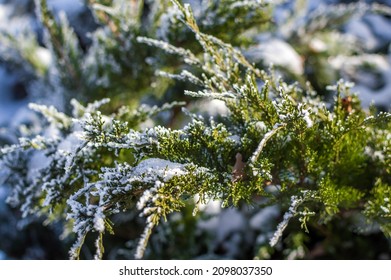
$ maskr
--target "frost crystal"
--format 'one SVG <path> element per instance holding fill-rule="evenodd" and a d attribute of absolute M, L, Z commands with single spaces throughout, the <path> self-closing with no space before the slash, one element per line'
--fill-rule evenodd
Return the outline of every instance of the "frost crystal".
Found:
<path fill-rule="evenodd" d="M 303 117 L 306 123 L 308 128 L 312 127 L 313 126 L 313 122 L 311 118 L 310 119 L 310 114 L 309 110 L 303 110 L 302 113 L 303 113 Z"/>
<path fill-rule="evenodd" d="M 312 192 L 306 191 L 302 191 L 303 195 L 302 197 L 295 196 L 295 195 L 291 196 L 291 203 L 289 208 L 287 212 L 285 213 L 283 217 L 283 221 L 278 224 L 277 229 L 272 237 L 269 242 L 270 246 L 274 247 L 282 236 L 283 232 L 287 226 L 291 218 L 295 216 L 297 214 L 297 210 L 300 205 L 312 195 L 313 195 Z"/>
<path fill-rule="evenodd" d="M 99 212 L 95 215 L 94 220 L 94 226 L 95 230 L 97 230 L 99 232 L 103 232 L 105 228 L 104 221 L 104 217 L 103 213 L 99 213 Z"/>

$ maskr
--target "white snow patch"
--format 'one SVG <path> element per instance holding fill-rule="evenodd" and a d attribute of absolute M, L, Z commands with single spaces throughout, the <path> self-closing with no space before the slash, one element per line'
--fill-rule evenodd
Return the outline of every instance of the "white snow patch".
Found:
<path fill-rule="evenodd" d="M 271 230 L 273 226 L 273 221 L 278 218 L 280 214 L 280 210 L 278 206 L 276 205 L 272 205 L 274 206 L 269 206 L 262 209 L 250 219 L 250 227 L 256 230 L 259 230 L 264 232 L 267 231 Z"/>
<path fill-rule="evenodd" d="M 310 42 L 309 44 L 311 49 L 316 52 L 321 53 L 319 52 L 323 52 L 327 50 L 327 45 L 321 40 L 317 38 L 313 38 Z"/>
<path fill-rule="evenodd" d="M 391 68 L 389 64 L 387 71 L 383 71 L 382 75 L 383 79 L 386 83 L 386 85 L 380 89 L 373 89 L 366 87 L 363 85 L 358 85 L 353 88 L 354 91 L 358 93 L 358 95 L 361 100 L 364 107 L 368 107 L 372 103 L 377 106 L 383 106 L 389 110 L 391 107 Z"/>
<path fill-rule="evenodd" d="M 35 53 L 36 57 L 37 55 L 38 60 L 40 60 L 43 64 L 47 66 L 51 64 L 52 60 L 51 52 L 47 49 L 42 47 L 38 47 Z"/>
<path fill-rule="evenodd" d="M 229 110 L 228 109 L 224 101 L 216 99 L 212 99 L 214 100 L 203 100 L 199 102 L 197 102 L 196 106 L 200 108 L 199 109 L 201 113 L 205 113 L 212 116 L 223 115 L 227 115 Z"/>
<path fill-rule="evenodd" d="M 200 211 L 208 215 L 216 215 L 220 213 L 221 211 L 221 201 L 217 200 L 210 200 L 210 201 L 204 204 L 200 204 L 199 207 L 199 211 Z M 198 200 L 198 196 L 194 199 L 197 201 Z"/>
<path fill-rule="evenodd" d="M 246 220 L 242 213 L 237 210 L 233 208 L 221 210 L 221 203 L 214 201 L 212 207 L 211 218 L 206 220 L 198 220 L 198 228 L 209 232 L 216 235 L 216 243 L 222 242 L 232 233 L 242 231 L 246 228 L 245 220 Z"/>
<path fill-rule="evenodd" d="M 377 106 L 382 106 L 389 110 L 391 103 L 391 54 L 386 57 L 374 54 L 368 54 L 355 57 L 338 56 L 329 59 L 330 64 L 336 69 L 344 71 L 347 76 L 348 74 L 348 79 L 355 79 L 356 85 L 352 88 L 353 92 L 356 92 L 362 103 L 363 107 L 368 107 L 372 103 Z M 361 72 L 356 70 L 367 64 L 375 68 L 380 78 L 385 84 L 382 88 L 378 89 L 375 87 L 378 82 L 374 80 L 374 76 L 370 72 L 362 70 Z"/>
<path fill-rule="evenodd" d="M 374 49 L 378 47 L 379 45 L 379 40 L 376 38 L 368 25 L 364 23 L 362 19 L 354 19 L 349 22 L 346 26 L 346 30 L 349 34 L 353 35 L 359 39 L 364 45 L 367 49 Z"/>
<path fill-rule="evenodd" d="M 384 16 L 376 14 L 370 14 L 366 16 L 365 15 L 365 19 L 369 24 L 372 28 L 373 32 L 377 38 L 379 38 L 382 42 L 380 43 L 386 42 L 390 42 L 391 40 L 391 22 L 390 20 L 385 18 Z"/>
<path fill-rule="evenodd" d="M 224 211 L 223 211 L 219 217 L 218 226 L 216 234 L 217 240 L 219 242 L 223 241 L 230 233 L 241 231 L 246 228 L 245 220 L 246 222 L 246 220 L 242 213 L 241 214 L 238 210 L 231 208 Z"/>
<path fill-rule="evenodd" d="M 306 123 L 308 128 L 312 127 L 313 126 L 313 122 L 311 118 L 310 119 L 310 114 L 308 110 L 304 110 L 302 111 L 303 115 L 303 119 L 304 119 Z"/>
<path fill-rule="evenodd" d="M 102 232 L 104 231 L 105 227 L 104 222 L 104 218 L 100 215 L 98 215 L 94 217 L 94 227 L 97 231 Z"/>
<path fill-rule="evenodd" d="M 389 64 L 386 58 L 380 55 L 374 54 L 365 54 L 358 56 L 348 56 L 340 55 L 333 57 L 329 57 L 328 62 L 336 69 L 342 69 L 349 72 L 352 72 L 358 67 L 365 64 L 369 64 L 379 70 L 383 71 L 389 69 Z"/>
<path fill-rule="evenodd" d="M 52 125 L 45 129 L 45 130 L 43 134 L 43 137 L 49 139 L 55 139 L 59 137 L 60 137 L 60 133 L 59 129 Z"/>
<path fill-rule="evenodd" d="M 16 34 L 22 31 L 26 30 L 30 30 L 32 25 L 34 24 L 33 19 L 33 18 L 28 15 L 24 15 L 12 16 L 13 11 L 13 7 L 12 7 L 8 4 L 0 4 L 0 30 L 5 30 L 11 34 Z"/>
<path fill-rule="evenodd" d="M 202 230 L 204 230 L 211 233 L 215 233 L 219 227 L 219 220 L 218 216 L 214 216 L 209 219 L 205 220 L 199 220 L 198 223 L 198 228 Z"/>
<path fill-rule="evenodd" d="M 266 131 L 267 129 L 267 127 L 265 123 L 261 121 L 258 121 L 256 124 L 257 129 L 259 129 L 261 131 Z"/>
<path fill-rule="evenodd" d="M 39 119 L 35 113 L 27 107 L 28 102 L 15 102 L 14 105 L 18 105 L 16 104 L 19 103 L 18 108 L 15 112 L 9 112 L 10 115 L 7 117 L 11 118 L 9 121 L 9 125 L 10 127 L 15 129 L 23 125 L 28 124 L 32 124 L 32 123 L 36 124 L 40 123 Z"/>
<path fill-rule="evenodd" d="M 28 178 L 32 179 L 37 178 L 38 175 L 39 177 L 39 170 L 48 166 L 50 162 L 50 159 L 46 157 L 44 152 L 42 151 L 35 151 L 31 157 L 30 157 L 28 165 L 29 166 L 28 171 Z"/>
<path fill-rule="evenodd" d="M 265 65 L 271 64 L 285 68 L 297 75 L 301 75 L 304 71 L 303 62 L 300 56 L 289 44 L 282 40 L 275 38 L 273 38 L 250 48 L 246 51 L 246 55 L 251 61 L 258 62 L 262 61 Z"/>
<path fill-rule="evenodd" d="M 74 153 L 77 148 L 84 142 L 79 135 L 79 132 L 73 132 L 68 136 L 59 144 L 58 149 L 59 150 L 69 153 Z"/>
<path fill-rule="evenodd" d="M 185 169 L 183 164 L 175 163 L 165 160 L 157 158 L 151 158 L 143 161 L 133 169 L 133 174 L 136 176 L 140 176 L 151 173 L 163 177 L 167 181 L 171 179 L 172 177 L 177 176 L 185 175 L 187 172 L 183 169 Z"/>
<path fill-rule="evenodd" d="M 7 7 L 2 4 L 0 4 L 0 18 L 3 19 L 7 17 L 9 12 L 8 9 L 8 7 Z"/>

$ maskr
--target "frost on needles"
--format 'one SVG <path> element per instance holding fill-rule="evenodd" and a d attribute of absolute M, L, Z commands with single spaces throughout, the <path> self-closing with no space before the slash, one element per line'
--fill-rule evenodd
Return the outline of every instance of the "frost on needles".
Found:
<path fill-rule="evenodd" d="M 157 48 L 178 56 L 191 67 L 178 73 L 159 72 L 166 77 L 188 81 L 195 84 L 195 88 L 184 93 L 192 96 L 222 100 L 228 109 L 228 114 L 217 117 L 206 117 L 183 110 L 190 120 L 181 128 L 176 129 L 160 126 L 141 128 L 143 124 L 161 112 L 184 106 L 180 101 L 158 107 L 142 106 L 135 110 L 125 106 L 106 114 L 101 108 L 110 102 L 107 98 L 84 106 L 73 98 L 71 113 L 61 113 L 53 107 L 33 104 L 29 107 L 45 117 L 47 126 L 38 134 L 22 138 L 19 144 L 1 148 L 0 165 L 8 173 L 4 182 L 13 187 L 8 201 L 22 210 L 24 215 L 44 215 L 51 221 L 62 219 L 67 221 L 76 235 L 76 241 L 70 251 L 70 258 L 78 259 L 87 234 L 97 236 L 95 258 L 102 258 L 104 253 L 104 233 L 115 234 L 115 225 L 110 218 L 117 213 L 127 211 L 138 212 L 145 220 L 145 227 L 137 243 L 135 258 L 142 258 L 154 228 L 166 219 L 169 214 L 181 210 L 189 199 L 196 199 L 196 208 L 210 200 L 221 200 L 224 207 L 237 206 L 242 203 L 253 204 L 256 197 L 264 197 L 267 205 L 280 205 L 286 212 L 270 241 L 271 247 L 277 244 L 291 219 L 298 219 L 306 232 L 311 224 L 327 224 L 342 212 L 350 211 L 360 213 L 368 223 L 377 223 L 387 237 L 391 237 L 391 190 L 391 114 L 363 110 L 356 95 L 351 93 L 351 85 L 341 80 L 330 89 L 334 96 L 333 104 L 328 104 L 310 88 L 276 78 L 274 72 L 259 69 L 248 61 L 238 49 L 213 36 L 201 31 L 188 4 L 183 6 L 177 1 L 172 1 L 179 21 L 192 31 L 202 50 L 199 54 L 155 39 L 137 37 L 136 41 L 152 51 Z M 232 10 L 248 4 L 256 1 L 242 1 L 232 5 Z"/>

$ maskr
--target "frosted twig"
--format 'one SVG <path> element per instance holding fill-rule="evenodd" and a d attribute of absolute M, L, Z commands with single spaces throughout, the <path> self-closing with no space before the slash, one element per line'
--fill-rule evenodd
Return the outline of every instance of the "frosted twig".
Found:
<path fill-rule="evenodd" d="M 235 95 L 231 92 L 224 92 L 218 93 L 220 92 L 215 92 L 207 91 L 207 90 L 195 92 L 193 91 L 185 90 L 185 95 L 188 95 L 194 97 L 206 97 L 214 99 L 234 98 L 235 98 Z"/>
<path fill-rule="evenodd" d="M 76 241 L 71 248 L 69 252 L 71 260 L 72 259 L 79 259 L 80 252 L 81 248 L 84 243 L 85 237 L 87 235 L 79 233 L 78 232 L 78 236 Z"/>
<path fill-rule="evenodd" d="M 298 207 L 304 202 L 312 198 L 314 198 L 315 194 L 314 192 L 306 190 L 307 191 L 302 191 L 302 195 L 301 197 L 295 196 L 296 195 L 291 196 L 291 204 L 287 212 L 284 214 L 283 221 L 278 224 L 277 229 L 272 237 L 269 242 L 270 246 L 275 246 L 281 237 L 291 218 L 300 213 L 301 212 L 297 212 Z M 312 213 L 306 213 L 307 215 Z"/>
<path fill-rule="evenodd" d="M 284 123 L 282 124 L 276 124 L 273 129 L 264 135 L 264 137 L 259 144 L 256 150 L 253 154 L 250 159 L 250 163 L 252 164 L 256 163 L 255 162 L 258 158 L 266 144 L 268 140 L 280 130 L 286 126 L 288 124 Z"/>
<path fill-rule="evenodd" d="M 304 201 L 304 198 L 300 198 L 296 196 L 292 196 L 291 199 L 291 206 L 290 206 L 288 211 L 284 214 L 283 221 L 278 224 L 277 229 L 272 237 L 269 242 L 270 246 L 274 247 L 277 243 L 281 237 L 291 218 L 294 217 L 297 211 L 298 206 Z"/>
<path fill-rule="evenodd" d="M 139 241 L 136 251 L 135 257 L 136 259 L 140 259 L 143 257 L 148 241 L 153 229 L 155 225 L 151 220 L 152 220 L 152 216 L 149 216 L 147 220 L 147 224 Z"/>
<path fill-rule="evenodd" d="M 200 65 L 201 63 L 193 53 L 189 50 L 183 48 L 177 47 L 174 46 L 166 42 L 159 40 L 152 39 L 145 37 L 140 37 L 142 36 L 138 37 L 137 38 L 137 42 L 147 44 L 147 45 L 157 47 L 167 52 L 168 53 L 183 56 L 181 57 L 185 58 L 186 62 L 190 64 Z"/>
<path fill-rule="evenodd" d="M 201 80 L 197 77 L 188 71 L 187 70 L 183 70 L 180 74 L 174 74 L 163 71 L 156 71 L 155 75 L 161 76 L 167 78 L 180 80 L 185 81 L 189 81 L 197 85 L 202 86 L 203 84 L 202 80 Z"/>

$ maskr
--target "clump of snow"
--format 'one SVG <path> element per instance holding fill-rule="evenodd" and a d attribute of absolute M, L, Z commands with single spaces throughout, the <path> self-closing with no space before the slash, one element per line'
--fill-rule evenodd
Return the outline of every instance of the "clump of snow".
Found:
<path fill-rule="evenodd" d="M 42 47 L 38 47 L 35 53 L 36 56 L 39 61 L 43 63 L 43 64 L 47 66 L 51 64 L 52 60 L 52 56 L 50 51 L 47 49 Z"/>
<path fill-rule="evenodd" d="M 381 15 L 375 14 L 369 14 L 364 17 L 364 19 L 372 29 L 373 34 L 375 35 L 379 42 L 379 47 L 381 47 L 391 42 L 391 20 Z"/>
<path fill-rule="evenodd" d="M 306 123 L 308 128 L 312 127 L 313 126 L 313 122 L 310 116 L 310 110 L 306 109 L 304 109 L 302 104 L 299 104 L 299 109 L 303 118 Z"/>
<path fill-rule="evenodd" d="M 386 58 L 380 55 L 372 54 L 364 54 L 359 56 L 352 56 L 348 57 L 343 55 L 339 55 L 334 57 L 330 57 L 328 60 L 331 65 L 336 69 L 341 69 L 344 71 L 348 72 L 348 74 L 353 75 L 355 70 L 360 66 L 366 64 L 372 66 L 372 67 L 381 71 L 387 70 L 389 68 L 389 64 Z"/>
<path fill-rule="evenodd" d="M 226 209 L 223 211 L 221 211 L 220 203 L 216 202 L 215 206 L 220 207 L 215 209 L 216 210 L 216 214 L 220 213 L 220 216 L 214 216 L 210 219 L 206 221 L 199 220 L 199 227 L 202 229 L 207 230 L 216 234 L 216 238 L 218 242 L 223 241 L 230 233 L 243 230 L 246 226 L 245 222 L 246 220 L 241 212 L 236 209 L 232 208 Z"/>
<path fill-rule="evenodd" d="M 378 69 L 380 72 L 381 77 L 385 84 L 384 86 L 378 89 L 374 88 L 374 89 L 367 86 L 363 84 L 359 84 L 352 89 L 357 92 L 358 96 L 361 100 L 364 107 L 368 107 L 371 104 L 384 107 L 387 110 L 391 109 L 391 53 L 390 53 L 387 60 L 387 64 L 381 63 Z"/>
<path fill-rule="evenodd" d="M 361 19 L 354 19 L 349 22 L 346 26 L 346 32 L 357 37 L 362 43 L 365 47 L 366 48 L 370 50 L 378 48 L 379 44 L 379 42 L 375 35 L 372 32 L 369 26 Z"/>
<path fill-rule="evenodd" d="M 105 228 L 104 220 L 104 216 L 101 212 L 99 216 L 97 213 L 94 217 L 94 228 L 99 232 L 103 232 Z"/>
<path fill-rule="evenodd" d="M 146 174 L 154 174 L 165 179 L 165 181 L 169 181 L 172 177 L 177 176 L 185 175 L 187 173 L 183 164 L 175 163 L 165 160 L 157 158 L 151 158 L 143 161 L 133 169 L 133 174 L 136 176 L 142 176 Z"/>
<path fill-rule="evenodd" d="M 76 149 L 80 147 L 84 142 L 79 134 L 79 132 L 74 132 L 69 135 L 59 144 L 58 149 L 58 150 L 63 151 L 67 153 L 74 153 Z"/>
<path fill-rule="evenodd" d="M 325 42 L 324 42 L 318 38 L 314 38 L 310 41 L 309 45 L 311 49 L 312 50 L 319 53 L 327 50 L 327 46 Z"/>
<path fill-rule="evenodd" d="M 7 17 L 8 13 L 8 7 L 7 7 L 2 4 L 0 4 L 0 18 L 2 18 L 2 19 Z"/>
<path fill-rule="evenodd" d="M 219 226 L 217 230 L 217 244 L 225 251 L 226 251 L 225 255 L 231 257 L 240 257 L 246 249 L 249 243 L 251 244 L 252 237 L 252 233 L 248 227 L 248 221 L 243 213 L 235 209 L 228 209 L 219 216 Z"/>
<path fill-rule="evenodd" d="M 258 121 L 256 124 L 257 129 L 261 131 L 266 131 L 267 129 L 267 127 L 265 123 L 261 121 Z"/>
<path fill-rule="evenodd" d="M 216 215 L 220 213 L 221 211 L 221 201 L 217 200 L 211 200 L 204 204 L 199 204 L 198 207 L 201 212 L 207 215 Z M 198 197 L 199 196 L 195 197 L 195 201 L 198 201 Z"/>
<path fill-rule="evenodd" d="M 8 30 L 6 31 L 12 34 L 16 34 L 21 32 L 25 30 L 30 30 L 32 29 L 30 28 L 35 26 L 34 20 L 30 15 L 26 14 L 14 14 L 14 10 L 12 6 L 9 4 L 0 4 L 0 30 Z"/>
<path fill-rule="evenodd" d="M 38 176 L 40 175 L 39 170 L 48 166 L 50 162 L 50 161 L 43 151 L 37 151 L 33 153 L 29 160 L 28 177 L 29 178 L 32 180 Z"/>
<path fill-rule="evenodd" d="M 227 115 L 229 110 L 228 109 L 224 101 L 216 99 L 211 99 L 213 100 L 202 100 L 198 102 L 195 102 L 194 107 L 196 107 L 199 112 L 213 116 L 222 115 L 222 116 Z"/>
<path fill-rule="evenodd" d="M 282 67 L 297 75 L 302 75 L 304 72 L 303 62 L 299 54 L 293 49 L 291 45 L 280 39 L 272 38 L 268 40 L 248 49 L 246 52 L 246 56 L 252 61 L 257 62 L 262 62 L 267 65 L 271 64 Z"/>

